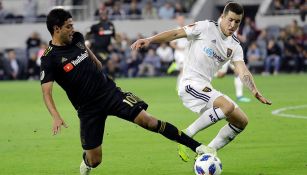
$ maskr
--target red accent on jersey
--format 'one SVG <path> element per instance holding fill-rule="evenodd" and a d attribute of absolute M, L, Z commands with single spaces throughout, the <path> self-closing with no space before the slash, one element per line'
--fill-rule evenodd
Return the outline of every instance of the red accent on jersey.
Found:
<path fill-rule="evenodd" d="M 70 72 L 74 67 L 72 63 L 67 63 L 69 64 L 66 64 L 63 68 L 65 72 Z"/>
<path fill-rule="evenodd" d="M 104 30 L 101 26 L 101 28 L 99 28 L 99 30 L 98 34 L 100 35 L 104 35 Z"/>

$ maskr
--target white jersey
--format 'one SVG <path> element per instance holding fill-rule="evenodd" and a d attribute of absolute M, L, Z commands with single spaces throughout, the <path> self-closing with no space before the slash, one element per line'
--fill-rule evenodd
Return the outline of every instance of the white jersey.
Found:
<path fill-rule="evenodd" d="M 189 43 L 187 47 L 186 56 L 184 62 L 183 77 L 181 82 L 183 86 L 192 83 L 210 83 L 216 72 L 228 61 L 243 61 L 243 51 L 238 40 L 235 35 L 227 37 L 221 32 L 218 22 L 206 20 L 204 21 L 199 21 L 193 24 L 182 27 L 185 30 Z"/>

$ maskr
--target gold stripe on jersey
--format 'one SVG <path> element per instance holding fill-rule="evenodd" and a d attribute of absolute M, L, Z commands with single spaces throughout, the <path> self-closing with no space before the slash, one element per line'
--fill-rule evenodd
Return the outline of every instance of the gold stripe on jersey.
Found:
<path fill-rule="evenodd" d="M 50 47 L 49 45 L 48 47 L 44 52 L 43 56 L 47 56 L 52 49 L 51 45 Z"/>

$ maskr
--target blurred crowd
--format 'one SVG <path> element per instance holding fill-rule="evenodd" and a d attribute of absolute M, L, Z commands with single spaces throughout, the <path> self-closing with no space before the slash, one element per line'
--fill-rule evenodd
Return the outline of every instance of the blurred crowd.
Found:
<path fill-rule="evenodd" d="M 114 20 L 137 19 L 171 19 L 180 14 L 187 14 L 196 0 L 95 0 L 98 8 L 92 15 L 89 19 L 99 19 L 99 12 L 103 11 L 109 14 L 109 19 Z M 46 15 L 44 11 L 39 13 L 39 9 L 42 2 L 38 3 L 38 0 L 20 0 L 22 4 L 22 10 L 15 9 L 15 11 L 7 7 L 4 0 L 0 0 L 0 24 L 6 23 L 39 22 L 44 22 Z M 268 14 L 279 15 L 300 14 L 302 21 L 305 21 L 305 17 L 307 12 L 307 0 L 272 0 Z M 85 9 L 89 10 L 90 2 L 83 0 L 48 0 L 44 2 L 46 7 L 62 6 L 67 8 L 72 11 L 73 15 L 79 17 L 81 13 L 85 13 Z"/>
<path fill-rule="evenodd" d="M 296 10 L 300 9 L 305 5 L 306 5 L 307 1 L 305 0 L 273 0 L 273 7 L 274 11 L 278 13 L 279 10 L 289 10 L 298 9 Z"/>
<path fill-rule="evenodd" d="M 26 41 L 26 49 L 15 48 L 11 48 L 5 49 L 2 53 L 0 50 L 0 80 L 26 80 L 24 79 L 33 80 L 38 80 L 40 71 L 40 58 L 43 54 L 48 45 L 46 42 L 41 40 L 39 33 L 33 32 Z"/>
<path fill-rule="evenodd" d="M 186 14 L 191 7 L 195 0 L 101 0 L 99 2 L 98 9 L 92 14 L 93 16 L 89 19 L 99 19 L 99 13 L 104 12 L 108 14 L 110 20 L 115 20 L 138 19 L 173 19 L 176 15 L 181 14 Z M 46 18 L 46 13 L 38 14 L 38 10 L 39 6 L 38 0 L 25 0 L 23 6 L 22 11 L 14 12 L 5 7 L 5 3 L 1 0 L 0 1 L 0 24 L 6 24 L 21 23 L 25 22 L 29 23 L 38 22 L 44 22 Z M 74 20 L 79 20 L 80 13 L 85 12 L 79 10 L 83 9 L 87 9 L 87 6 L 89 6 L 89 1 L 79 0 L 50 0 L 47 3 L 49 7 L 62 6 L 67 8 L 72 11 L 73 16 L 78 17 Z"/>
<path fill-rule="evenodd" d="M 174 0 L 162 1 L 134 0 L 128 1 L 128 5 L 126 1 L 120 1 L 108 0 L 105 2 L 101 1 L 99 7 L 95 13 L 96 20 L 99 18 L 99 13 L 101 12 L 108 13 L 109 19 L 113 20 L 130 19 L 173 19 L 176 15 L 181 14 L 186 14 L 190 8 L 194 1 L 192 0 L 183 1 Z"/>
<path fill-rule="evenodd" d="M 98 58 L 103 64 L 104 71 L 113 78 L 122 77 L 142 77 L 176 75 L 179 70 L 175 68 L 171 70 L 176 59 L 175 51 L 179 47 L 174 43 L 151 44 L 149 48 L 131 52 L 130 45 L 139 38 L 149 37 L 144 36 L 140 33 L 134 38 L 129 37 L 126 33 L 118 33 L 112 22 L 114 20 L 123 18 L 136 19 L 142 18 L 146 19 L 153 18 L 174 18 L 179 26 L 188 25 L 184 23 L 186 10 L 185 5 L 179 1 L 162 3 L 159 9 L 156 8 L 157 3 L 162 1 L 144 1 L 144 8 L 139 8 L 139 0 L 123 1 L 107 0 L 102 2 L 95 12 L 95 16 L 99 22 L 91 26 L 89 31 L 84 34 L 86 41 L 86 45 L 91 48 Z M 300 27 L 295 19 L 291 24 L 283 28 L 276 26 L 270 26 L 264 29 L 258 29 L 252 18 L 245 17 L 238 31 L 237 35 L 243 47 L 245 56 L 245 60 L 250 70 L 255 73 L 260 73 L 263 75 L 276 75 L 282 72 L 300 73 L 306 71 L 307 65 L 307 25 Z M 10 48 L 0 52 L 0 80 L 16 80 L 22 79 L 35 80 L 39 79 L 39 74 L 40 58 L 44 51 L 48 45 L 47 41 L 42 41 L 38 32 L 33 32 L 26 41 L 26 49 Z M 120 7 L 122 3 L 130 5 L 127 11 Z M 157 33 L 153 30 L 152 34 Z"/>
<path fill-rule="evenodd" d="M 300 14 L 301 20 L 304 21 L 306 20 L 307 8 L 307 0 L 273 0 L 271 12 L 274 15 L 283 15 L 296 14 Z"/>
<path fill-rule="evenodd" d="M 259 30 L 253 21 L 248 17 L 246 17 L 243 25 L 238 35 L 244 50 L 246 61 L 252 72 L 261 71 L 263 75 L 268 75 L 272 73 L 276 75 L 281 71 L 286 72 L 302 72 L 306 69 L 307 61 L 307 25 L 303 26 L 299 26 L 296 20 L 293 20 L 291 24 L 281 29 L 279 26 L 270 26 L 265 29 Z"/>

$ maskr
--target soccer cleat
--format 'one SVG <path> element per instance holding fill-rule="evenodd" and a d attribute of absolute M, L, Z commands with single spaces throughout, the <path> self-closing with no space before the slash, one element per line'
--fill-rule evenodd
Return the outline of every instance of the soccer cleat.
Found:
<path fill-rule="evenodd" d="M 167 74 L 170 74 L 176 70 L 177 70 L 177 66 L 176 62 L 173 62 L 169 67 L 167 70 Z"/>
<path fill-rule="evenodd" d="M 208 146 L 202 145 L 198 146 L 196 149 L 196 153 L 199 155 L 209 153 L 214 155 L 215 157 L 217 154 L 216 149 L 213 148 Z"/>
<path fill-rule="evenodd" d="M 186 162 L 189 161 L 189 156 L 187 147 L 185 145 L 179 144 L 178 147 L 178 153 L 181 159 Z"/>
<path fill-rule="evenodd" d="M 239 97 L 236 99 L 240 102 L 247 103 L 251 101 L 252 100 L 246 97 L 242 96 L 240 97 Z"/>
<path fill-rule="evenodd" d="M 87 166 L 84 161 L 83 159 L 80 166 L 80 175 L 89 175 L 92 168 Z"/>

